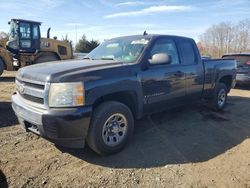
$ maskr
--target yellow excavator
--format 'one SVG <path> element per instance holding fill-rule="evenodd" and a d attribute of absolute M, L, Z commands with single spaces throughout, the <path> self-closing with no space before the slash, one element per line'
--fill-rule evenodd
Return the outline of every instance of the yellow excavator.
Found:
<path fill-rule="evenodd" d="M 7 50 L 6 48 L 6 44 L 8 40 L 8 35 L 4 33 L 0 33 L 0 77 L 1 75 L 2 74 L 4 70 L 9 70 L 9 71 L 13 70 L 12 62 L 12 58 L 10 54 Z"/>
<path fill-rule="evenodd" d="M 50 37 L 50 28 L 48 29 L 47 34 L 47 38 L 41 38 L 41 32 L 40 30 L 41 22 L 32 21 L 19 19 L 12 19 L 9 23 L 10 27 L 10 31 L 9 36 L 3 33 L 0 34 L 0 76 L 4 70 L 16 70 L 22 67 L 33 64 L 52 61 L 71 59 L 73 58 L 73 52 L 71 44 L 67 42 L 57 40 L 55 36 L 52 40 Z"/>

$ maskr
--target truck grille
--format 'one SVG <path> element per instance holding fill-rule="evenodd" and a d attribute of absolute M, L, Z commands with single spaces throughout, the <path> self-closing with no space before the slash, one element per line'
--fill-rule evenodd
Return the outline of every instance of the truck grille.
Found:
<path fill-rule="evenodd" d="M 32 83 L 25 82 L 20 80 L 16 80 L 16 89 L 20 96 L 29 101 L 41 104 L 44 104 L 44 99 L 45 85 L 36 84 Z"/>

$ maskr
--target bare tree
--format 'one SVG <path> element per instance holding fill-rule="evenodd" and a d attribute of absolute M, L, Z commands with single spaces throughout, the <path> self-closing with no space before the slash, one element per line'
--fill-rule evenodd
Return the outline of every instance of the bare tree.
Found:
<path fill-rule="evenodd" d="M 226 53 L 237 52 L 250 51 L 250 20 L 248 19 L 246 20 L 240 21 L 239 23 L 235 24 L 234 24 L 230 22 L 222 22 L 218 24 L 212 26 L 205 31 L 205 33 L 200 36 L 199 45 L 199 47 L 203 47 L 201 51 L 202 55 L 209 55 L 213 57 L 220 57 L 224 54 Z"/>

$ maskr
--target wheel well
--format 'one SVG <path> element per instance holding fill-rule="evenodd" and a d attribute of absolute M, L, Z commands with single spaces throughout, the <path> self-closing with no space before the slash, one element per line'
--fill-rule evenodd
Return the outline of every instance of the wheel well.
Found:
<path fill-rule="evenodd" d="M 219 83 L 224 83 L 226 86 L 228 90 L 228 93 L 230 91 L 232 84 L 232 76 L 222 76 L 224 77 L 220 78 Z"/>
<path fill-rule="evenodd" d="M 106 101 L 117 101 L 122 103 L 128 106 L 135 117 L 137 116 L 138 110 L 137 106 L 136 105 L 136 98 L 137 98 L 135 93 L 131 91 L 121 91 L 123 92 L 118 92 L 106 95 L 103 96 L 97 99 L 94 103 L 93 107 L 94 109 L 102 103 Z"/>

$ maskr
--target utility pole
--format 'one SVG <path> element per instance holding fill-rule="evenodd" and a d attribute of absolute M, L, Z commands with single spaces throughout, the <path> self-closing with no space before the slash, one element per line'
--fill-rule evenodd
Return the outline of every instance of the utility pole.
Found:
<path fill-rule="evenodd" d="M 77 43 L 77 24 L 75 24 L 75 47 Z"/>
<path fill-rule="evenodd" d="M 228 55 L 229 51 L 229 31 L 227 31 L 227 35 L 226 48 L 226 52 Z"/>

